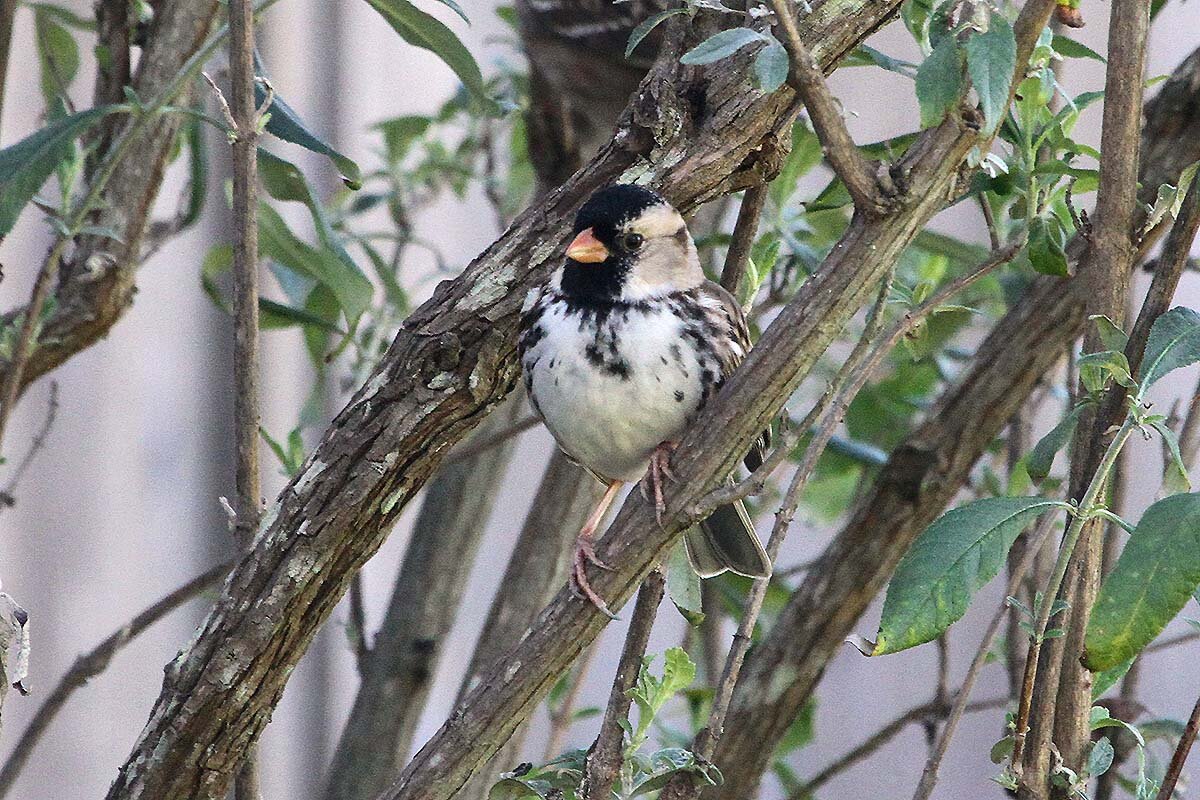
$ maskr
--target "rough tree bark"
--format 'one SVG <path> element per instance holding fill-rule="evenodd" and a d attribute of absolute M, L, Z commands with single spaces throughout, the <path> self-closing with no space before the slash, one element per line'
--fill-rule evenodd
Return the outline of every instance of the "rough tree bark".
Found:
<path fill-rule="evenodd" d="M 684 211 L 713 197 L 758 183 L 778 167 L 795 110 L 790 90 L 763 95 L 749 89 L 745 55 L 717 69 L 697 71 L 663 58 L 644 83 L 611 143 L 562 189 L 529 210 L 457 280 L 442 282 L 431 299 L 408 320 L 377 371 L 338 416 L 302 469 L 266 514 L 253 550 L 236 566 L 214 608 L 189 646 L 170 666 L 148 724 L 107 796 L 111 797 L 216 797 L 225 791 L 237 763 L 261 731 L 300 655 L 347 587 L 353 572 L 378 548 L 395 517 L 437 465 L 449 446 L 474 427 L 508 390 L 516 374 L 515 319 L 525 292 L 546 277 L 565 239 L 575 209 L 591 191 L 618 178 L 650 182 Z M 813 285 L 829 293 L 807 307 L 786 350 L 803 341 L 806 356 L 769 375 L 755 374 L 771 388 L 755 397 L 759 426 L 857 307 L 862 293 L 858 264 L 865 260 L 874 268 L 894 257 L 946 193 L 953 170 L 945 167 L 934 182 L 911 187 L 917 212 L 880 230 L 858 230 L 843 252 L 853 256 Z M 894 3 L 830 0 L 814 9 L 808 34 L 820 63 L 827 68 L 895 11 Z M 960 161 L 971 141 L 948 123 L 907 159 L 909 165 Z M 661 542 L 626 551 L 633 559 L 601 586 L 611 593 L 650 564 Z M 574 638 L 565 649 L 562 640 L 522 677 L 522 685 L 542 686 L 545 667 L 559 673 L 565 650 L 583 643 Z M 441 782 L 438 791 L 452 792 L 497 745 L 491 735 L 455 768 L 454 780 Z M 714 445 L 736 449 L 756 433 L 725 422 L 718 432 L 705 427 Z M 491 724 L 510 729 L 523 717 L 507 708 L 489 711 Z M 578 619 L 592 613 L 572 599 L 558 603 Z M 695 467 L 722 466 L 713 453 Z M 455 719 L 468 725 L 480 721 L 468 713 Z M 424 785 L 419 768 L 408 784 Z M 590 637 L 600 629 L 600 620 L 592 620 Z M 536 631 L 521 647 L 539 642 Z M 522 704 L 527 709 L 536 698 L 527 694 Z"/>
<path fill-rule="evenodd" d="M 784 731 L 809 699 L 825 667 L 889 576 L 916 535 L 942 513 L 965 483 L 971 469 L 1044 372 L 1051 367 L 1084 328 L 1086 292 L 1075 289 L 1077 282 L 1040 277 L 1029 288 L 1026 295 L 996 326 L 978 350 L 969 370 L 939 398 L 923 423 L 897 447 L 853 515 L 795 591 L 771 632 L 747 659 L 715 760 L 725 776 L 725 785 L 709 794 L 734 800 L 752 796 Z M 1181 64 L 1146 108 L 1141 164 L 1142 200 L 1152 200 L 1160 184 L 1176 182 L 1181 171 L 1200 157 L 1200 49 Z M 1156 240 L 1152 234 L 1141 245 L 1142 256 Z M 1077 241 L 1072 251 L 1077 258 L 1083 242 Z"/>

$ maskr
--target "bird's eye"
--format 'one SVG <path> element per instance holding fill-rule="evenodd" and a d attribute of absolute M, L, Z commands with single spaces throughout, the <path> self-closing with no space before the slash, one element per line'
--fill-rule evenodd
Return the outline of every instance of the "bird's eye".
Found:
<path fill-rule="evenodd" d="M 644 242 L 644 238 L 641 234 L 635 233 L 628 233 L 623 236 L 621 242 L 624 249 L 628 251 L 635 251 L 641 247 Z"/>

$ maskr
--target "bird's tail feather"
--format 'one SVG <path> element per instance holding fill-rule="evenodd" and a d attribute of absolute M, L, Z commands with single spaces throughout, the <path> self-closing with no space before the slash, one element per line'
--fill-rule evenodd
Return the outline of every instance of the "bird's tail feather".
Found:
<path fill-rule="evenodd" d="M 685 547 L 694 570 L 702 577 L 711 577 L 728 570 L 740 575 L 757 578 L 771 576 L 772 565 L 754 530 L 752 523 L 741 500 L 731 504 L 719 507 L 705 520 L 684 535 Z"/>

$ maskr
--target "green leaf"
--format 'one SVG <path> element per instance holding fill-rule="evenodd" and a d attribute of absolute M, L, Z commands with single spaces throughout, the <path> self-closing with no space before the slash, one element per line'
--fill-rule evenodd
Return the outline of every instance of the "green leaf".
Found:
<path fill-rule="evenodd" d="M 1107 63 L 1105 58 L 1087 46 L 1075 40 L 1060 34 L 1055 34 L 1052 40 L 1052 47 L 1060 55 L 1070 58 L 1083 58 L 1092 59 L 1103 63 Z"/>
<path fill-rule="evenodd" d="M 741 27 L 718 32 L 684 54 L 680 59 L 681 63 L 689 65 L 703 65 L 728 57 L 747 45 L 757 42 L 767 41 L 770 37 L 749 28 Z"/>
<path fill-rule="evenodd" d="M 483 107 L 488 113 L 498 114 L 500 108 L 487 93 L 481 72 L 474 58 L 456 35 L 443 23 L 406 0 L 365 0 L 368 4 L 378 12 L 406 42 L 435 54 L 454 71 L 468 91 Z"/>
<path fill-rule="evenodd" d="M 1061 229 L 1055 220 L 1042 217 L 1036 217 L 1030 222 L 1027 252 L 1031 264 L 1038 273 L 1062 277 L 1069 276 L 1070 270 L 1062 240 Z"/>
<path fill-rule="evenodd" d="M 669 697 L 687 688 L 694 681 L 696 674 L 696 665 L 691 660 L 684 649 L 680 647 L 672 647 L 666 651 L 662 688 L 662 692 Z"/>
<path fill-rule="evenodd" d="M 41 74 L 41 90 L 48 104 L 55 98 L 66 97 L 71 84 L 77 75 L 80 64 L 78 47 L 71 33 L 58 21 L 59 17 L 44 7 L 36 7 L 34 15 L 36 46 Z"/>
<path fill-rule="evenodd" d="M 340 309 L 338 299 L 329 287 L 322 284 L 316 284 L 309 293 L 305 301 L 305 313 L 324 324 L 306 324 L 304 328 L 304 340 L 312 363 L 319 370 L 325 366 L 325 357 L 330 349 L 329 341 L 330 334 L 345 335 L 336 325 Z"/>
<path fill-rule="evenodd" d="M 124 110 L 123 106 L 109 105 L 80 112 L 61 118 L 12 145 L 0 151 L 0 237 L 10 232 L 20 212 L 59 164 L 71 157 L 74 139 L 109 114 Z"/>
<path fill-rule="evenodd" d="M 361 189 L 362 181 L 361 169 L 356 162 L 333 148 L 310 131 L 304 124 L 297 113 L 276 93 L 268 110 L 269 118 L 265 126 L 266 131 L 287 142 L 298 145 L 312 152 L 328 157 L 341 173 L 343 182 L 352 190 Z M 258 106 L 265 101 L 265 91 L 261 85 L 255 82 L 255 101 Z"/>
<path fill-rule="evenodd" d="M 787 79 L 790 63 L 788 53 L 782 44 L 772 38 L 767 46 L 760 50 L 754 61 L 754 74 L 758 85 L 761 90 L 768 93 L 773 92 L 780 88 Z"/>
<path fill-rule="evenodd" d="M 1124 677 L 1137 657 L 1132 656 L 1123 662 L 1109 669 L 1096 673 L 1093 679 L 1093 684 L 1091 694 L 1093 702 L 1098 699 Z"/>
<path fill-rule="evenodd" d="M 671 549 L 666 567 L 667 577 L 667 592 L 672 602 L 689 624 L 698 625 L 703 622 L 705 615 L 702 608 L 700 579 L 689 563 L 682 539 Z"/>
<path fill-rule="evenodd" d="M 310 274 L 309 276 L 327 285 L 337 296 L 352 328 L 371 301 L 373 290 L 371 284 L 346 250 L 329 221 L 322 206 L 313 193 L 310 185 L 295 165 L 260 148 L 258 155 L 259 174 L 264 187 L 270 196 L 278 200 L 304 203 L 309 210 L 323 251 L 341 263 L 337 275 L 341 288 Z"/>
<path fill-rule="evenodd" d="M 689 12 L 688 6 L 666 9 L 651 16 L 635 27 L 629 38 L 625 52 L 625 58 L 629 59 L 639 44 L 661 23 L 672 16 Z"/>
<path fill-rule="evenodd" d="M 928 128 L 939 124 L 956 105 L 963 91 L 962 53 L 955 37 L 944 37 L 917 70 L 915 88 L 920 110 L 921 128 Z"/>
<path fill-rule="evenodd" d="M 1080 378 L 1090 393 L 1103 389 L 1109 377 L 1127 388 L 1135 388 L 1127 358 L 1123 352 L 1108 350 L 1082 355 L 1078 360 Z"/>
<path fill-rule="evenodd" d="M 1012 26 L 1000 14 L 992 13 L 987 31 L 970 37 L 965 44 L 967 56 L 967 69 L 980 100 L 985 119 L 984 130 L 987 134 L 995 130 L 1006 112 L 1009 98 L 1009 91 L 1016 67 L 1016 42 Z"/>
<path fill-rule="evenodd" d="M 874 66 L 912 78 L 918 66 L 913 63 L 892 57 L 872 47 L 865 45 L 860 45 L 838 64 L 839 68 L 844 67 Z"/>
<path fill-rule="evenodd" d="M 285 267 L 328 287 L 333 293 L 347 318 L 353 324 L 369 306 L 372 298 L 373 287 L 357 269 L 351 269 L 330 250 L 313 248 L 296 237 L 288 227 L 281 216 L 270 206 L 264 203 L 259 208 L 260 252 Z"/>
<path fill-rule="evenodd" d="M 1187 468 L 1183 459 L 1178 438 L 1174 431 L 1161 420 L 1154 420 L 1149 423 L 1162 437 L 1166 445 L 1170 456 L 1169 461 L 1164 473 L 1164 487 L 1168 494 L 1173 494 L 1192 491 Z"/>
<path fill-rule="evenodd" d="M 393 163 L 399 162 L 407 153 L 413 141 L 424 134 L 428 129 L 432 121 L 431 117 L 415 115 L 407 115 L 386 120 L 375 124 L 371 127 L 378 130 L 383 134 L 388 162 Z"/>
<path fill-rule="evenodd" d="M 437 0 L 454 11 L 463 21 L 469 25 L 470 21 L 467 15 L 460 5 L 454 0 Z"/>
<path fill-rule="evenodd" d="M 1092 744 L 1087 756 L 1085 776 L 1090 777 L 1097 777 L 1105 773 L 1112 765 L 1114 758 L 1114 749 L 1108 738 L 1103 737 Z"/>
<path fill-rule="evenodd" d="M 1140 652 L 1184 606 L 1200 583 L 1200 494 L 1176 494 L 1159 501 L 1148 508 L 1127 543 L 1114 568 L 1102 584 L 1086 631 L 1084 665 L 1094 671 L 1109 669 Z"/>
<path fill-rule="evenodd" d="M 1187 366 L 1200 360 L 1200 315 L 1188 308 L 1176 307 L 1159 316 L 1152 326 L 1139 372 L 1141 376 L 1140 388 L 1143 392 L 1166 374 L 1176 369 Z"/>
<path fill-rule="evenodd" d="M 935 639 L 965 613 L 973 594 L 997 574 L 1013 542 L 1032 520 L 1050 510 L 1067 507 L 1065 503 L 1040 497 L 996 497 L 975 501 L 946 513 L 921 533 L 900 563 L 889 585 L 873 656 L 894 653 Z"/>
<path fill-rule="evenodd" d="M 1118 325 L 1105 315 L 1101 314 L 1090 315 L 1088 319 L 1094 322 L 1101 340 L 1106 349 L 1123 352 L 1128 344 L 1128 336 Z"/>
<path fill-rule="evenodd" d="M 1050 431 L 1038 441 L 1026 459 L 1026 468 L 1029 476 L 1035 484 L 1040 484 L 1049 474 L 1056 454 L 1064 448 L 1071 439 L 1077 427 L 1081 415 L 1086 405 L 1077 405 Z"/>

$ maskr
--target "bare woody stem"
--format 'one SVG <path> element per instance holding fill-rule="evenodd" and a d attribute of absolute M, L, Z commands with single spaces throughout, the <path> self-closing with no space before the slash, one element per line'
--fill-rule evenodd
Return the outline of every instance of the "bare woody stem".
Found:
<path fill-rule="evenodd" d="M 1014 746 L 1011 763 L 1015 773 L 1020 774 L 1034 686 L 1036 681 L 1038 658 L 1054 607 L 1054 602 L 1062 585 L 1073 550 L 1094 510 L 1122 447 L 1137 425 L 1130 416 L 1118 431 L 1109 445 L 1078 507 L 1063 540 L 1054 569 L 1044 591 L 1027 657 L 1016 721 Z"/>
<path fill-rule="evenodd" d="M 235 530 L 238 549 L 249 549 L 259 524 L 262 493 L 258 442 L 261 417 L 260 406 L 257 155 L 258 123 L 255 105 L 254 40 L 254 18 L 251 0 L 229 0 L 230 111 L 234 125 L 232 142 L 233 178 L 233 305 L 235 330 L 234 367 L 235 388 L 234 411 L 237 511 Z M 235 800 L 257 800 L 261 795 L 258 772 L 258 749 L 250 749 L 237 777 L 235 787 Z"/>
<path fill-rule="evenodd" d="M 1171 800 L 1186 760 L 1197 735 L 1198 728 L 1200 728 L 1200 698 L 1194 706 L 1183 733 L 1174 752 L 1158 794 L 1155 800 Z"/>
<path fill-rule="evenodd" d="M 768 194 L 768 183 L 748 188 L 744 193 L 720 278 L 720 285 L 736 297 L 738 289 L 750 258 L 750 254 L 759 226 L 759 222 Z"/>
<path fill-rule="evenodd" d="M 627 720 L 632 699 L 631 692 L 636 683 L 658 607 L 664 595 L 665 578 L 657 568 L 648 574 L 638 592 L 633 613 L 599 733 L 586 760 L 583 794 L 584 800 L 608 800 L 622 764 L 624 733 L 621 722 Z"/>
<path fill-rule="evenodd" d="M 828 161 L 839 178 L 844 182 L 857 210 L 872 216 L 883 211 L 878 182 L 869 162 L 859 152 L 845 124 L 839 104 L 828 88 L 821 70 L 803 41 L 796 20 L 795 4 L 790 0 L 771 0 L 779 26 L 783 33 L 783 43 L 788 52 L 790 60 L 788 83 L 804 103 Z"/>

